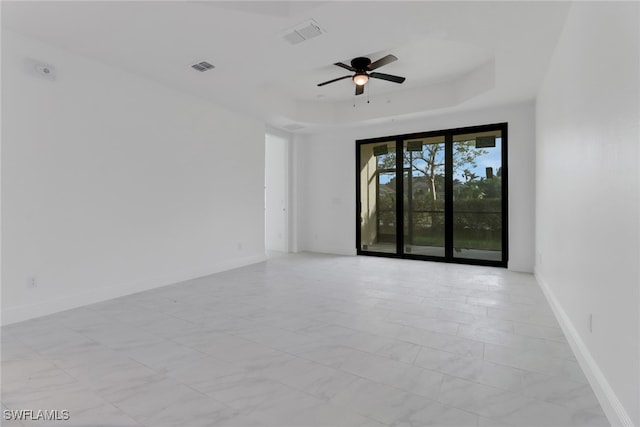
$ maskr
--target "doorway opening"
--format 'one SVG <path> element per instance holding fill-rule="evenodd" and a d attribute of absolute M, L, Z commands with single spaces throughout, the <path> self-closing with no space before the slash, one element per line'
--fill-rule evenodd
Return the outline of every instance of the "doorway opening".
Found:
<path fill-rule="evenodd" d="M 270 134 L 265 134 L 265 248 L 268 253 L 289 253 L 289 211 L 288 207 L 289 199 L 288 195 L 289 177 L 289 141 L 284 138 Z"/>

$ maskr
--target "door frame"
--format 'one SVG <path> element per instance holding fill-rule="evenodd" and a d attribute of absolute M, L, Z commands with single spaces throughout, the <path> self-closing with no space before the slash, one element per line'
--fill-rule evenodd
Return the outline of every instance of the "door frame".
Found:
<path fill-rule="evenodd" d="M 508 122 L 491 124 L 388 136 L 356 140 L 355 147 L 356 153 L 356 250 L 358 255 L 377 256 L 391 258 L 399 258 L 453 263 L 502 267 L 507 267 L 509 251 L 508 242 Z M 459 134 L 487 132 L 496 130 L 501 131 L 502 189 L 501 187 L 502 255 L 500 261 L 461 258 L 454 258 L 453 250 L 453 136 Z M 403 142 L 409 139 L 429 138 L 429 137 L 444 136 L 445 144 L 445 257 L 439 257 L 413 254 L 404 252 L 404 181 Z M 389 253 L 377 252 L 361 249 L 361 238 L 361 175 L 360 166 L 362 145 L 391 141 L 395 141 L 396 155 L 396 171 L 397 193 L 403 197 L 396 197 L 396 253 Z"/>

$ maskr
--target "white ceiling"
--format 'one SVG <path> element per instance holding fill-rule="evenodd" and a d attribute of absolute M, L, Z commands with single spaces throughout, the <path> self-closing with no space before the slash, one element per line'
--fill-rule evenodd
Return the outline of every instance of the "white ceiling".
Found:
<path fill-rule="evenodd" d="M 2 1 L 2 27 L 143 76 L 172 87 L 263 118 L 274 127 L 301 124 L 306 129 L 436 113 L 444 108 L 451 111 L 512 103 L 534 98 L 564 23 L 570 4 L 565 2 L 402 1 L 199 1 L 69 1 L 17 2 Z M 374 61 L 390 52 L 400 59 L 376 71 L 404 76 L 408 79 L 401 85 L 380 80 L 371 80 L 364 95 L 354 98 L 354 86 L 349 78 L 320 88 L 317 83 L 348 74 L 345 70 L 330 64 L 340 61 L 347 63 L 355 56 L 368 56 Z M 323 35 L 292 46 L 282 38 L 282 33 L 312 18 L 323 30 Z M 194 71 L 189 65 L 202 60 L 210 61 L 217 68 L 205 73 Z"/>

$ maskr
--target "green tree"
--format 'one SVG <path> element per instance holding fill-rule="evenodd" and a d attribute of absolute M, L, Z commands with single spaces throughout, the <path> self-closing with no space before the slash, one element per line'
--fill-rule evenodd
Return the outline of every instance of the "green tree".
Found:
<path fill-rule="evenodd" d="M 404 169 L 411 168 L 411 174 L 414 180 L 419 180 L 422 176 L 426 177 L 431 200 L 436 201 L 438 198 L 438 194 L 444 184 L 444 174 L 445 160 L 443 143 L 422 144 L 422 151 L 415 151 L 403 150 Z M 475 148 L 475 139 L 464 141 L 455 141 L 453 151 L 453 175 L 458 175 L 461 170 L 466 183 L 476 182 L 479 177 L 470 170 L 477 167 L 476 157 L 487 154 L 487 150 Z M 392 170 L 396 168 L 396 156 L 395 151 L 390 151 L 386 154 L 378 157 L 378 170 Z"/>
<path fill-rule="evenodd" d="M 439 181 L 443 183 L 444 169 L 445 164 L 444 155 L 444 144 L 440 143 L 424 144 L 421 151 L 405 151 L 405 164 L 410 166 L 413 172 L 416 172 L 426 177 L 428 181 L 432 200 L 437 200 L 438 186 Z M 453 172 L 456 176 L 461 169 L 468 182 L 479 178 L 470 171 L 477 166 L 476 157 L 489 153 L 485 150 L 475 148 L 475 140 L 469 140 L 454 143 L 453 154 Z"/>

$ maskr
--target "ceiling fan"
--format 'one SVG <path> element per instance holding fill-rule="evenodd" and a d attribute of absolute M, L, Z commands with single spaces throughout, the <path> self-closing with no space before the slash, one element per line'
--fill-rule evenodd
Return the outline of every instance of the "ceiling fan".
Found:
<path fill-rule="evenodd" d="M 369 72 L 399 59 L 391 54 L 372 62 L 369 58 L 363 57 L 358 57 L 351 60 L 351 66 L 337 61 L 334 65 L 356 73 L 352 75 L 347 75 L 318 84 L 319 87 L 331 83 L 348 78 L 352 78 L 356 86 L 355 95 L 361 95 L 364 91 L 364 85 L 368 82 L 369 78 L 375 78 L 389 81 L 397 83 L 403 83 L 406 79 L 403 77 L 375 72 Z"/>

